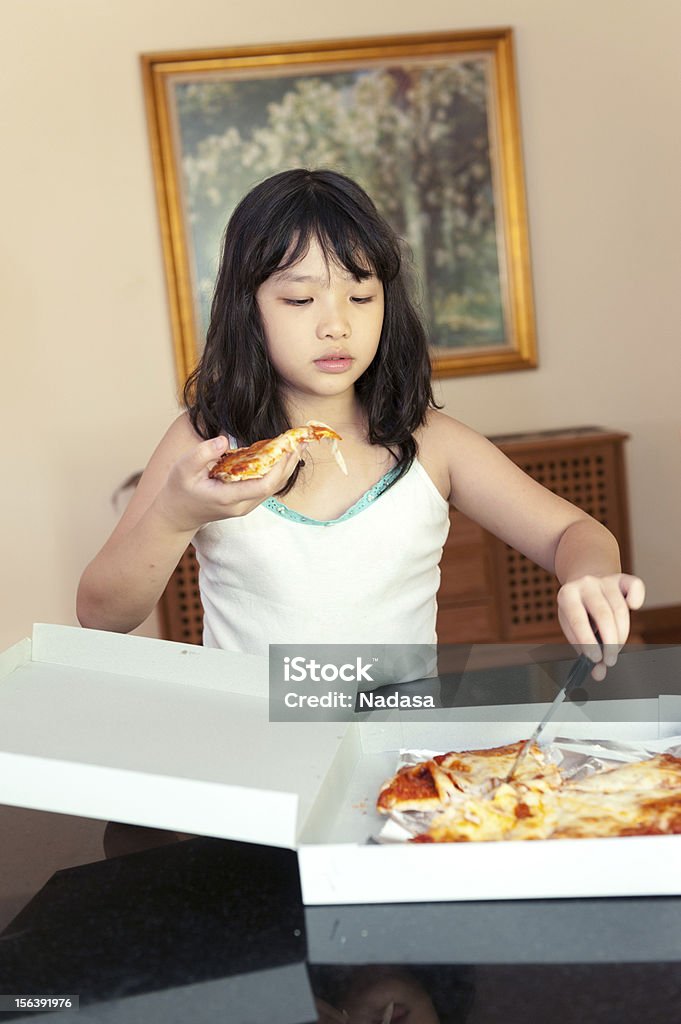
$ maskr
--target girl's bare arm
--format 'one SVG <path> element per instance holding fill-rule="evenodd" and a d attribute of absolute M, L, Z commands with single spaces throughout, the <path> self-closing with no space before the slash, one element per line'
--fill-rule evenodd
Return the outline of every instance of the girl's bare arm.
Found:
<path fill-rule="evenodd" d="M 614 664 L 617 652 L 628 636 L 630 620 L 629 609 L 641 607 L 646 593 L 641 579 L 622 574 L 617 542 L 608 530 L 586 513 L 542 486 L 526 474 L 485 438 L 449 417 L 434 413 L 425 436 L 427 450 L 444 458 L 450 490 L 449 501 L 484 528 L 556 576 L 562 585 L 558 595 L 558 613 L 561 626 L 568 640 L 594 658 L 600 657 L 594 629 L 598 629 L 605 648 L 604 664 L 594 670 L 594 678 L 603 678 L 606 665 Z"/>
<path fill-rule="evenodd" d="M 77 597 L 77 614 L 82 626 L 127 633 L 145 620 L 156 604 L 181 556 L 198 528 L 205 523 L 244 514 L 281 488 L 295 467 L 299 456 L 295 453 L 278 463 L 263 479 L 228 483 L 208 478 L 208 469 L 228 447 L 227 439 L 223 437 L 203 441 L 197 436 L 185 414 L 173 423 L 153 454 L 124 513 L 107 542 L 86 568 L 80 580 Z"/>

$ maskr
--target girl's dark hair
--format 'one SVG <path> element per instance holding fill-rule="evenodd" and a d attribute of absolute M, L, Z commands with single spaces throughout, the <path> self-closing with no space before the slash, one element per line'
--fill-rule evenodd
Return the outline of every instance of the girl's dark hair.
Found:
<path fill-rule="evenodd" d="M 425 330 L 408 296 L 401 264 L 401 242 L 367 195 L 352 179 L 331 170 L 292 169 L 272 176 L 251 190 L 236 208 L 226 228 L 221 262 L 213 298 L 205 349 L 199 363 L 184 387 L 184 399 L 193 427 L 203 439 L 222 433 L 232 435 L 243 445 L 277 435 L 297 424 L 289 424 L 277 373 L 270 361 L 256 299 L 257 288 L 276 271 L 291 267 L 304 257 L 313 238 L 317 240 L 328 262 L 335 262 L 361 281 L 373 272 L 383 283 L 385 299 L 384 318 L 377 355 L 354 387 L 367 419 L 369 442 L 388 448 L 398 460 L 402 476 L 416 456 L 415 430 L 424 422 L 429 407 L 436 407 L 430 381 L 431 369 Z M 285 490 L 294 484 L 296 472 Z"/>

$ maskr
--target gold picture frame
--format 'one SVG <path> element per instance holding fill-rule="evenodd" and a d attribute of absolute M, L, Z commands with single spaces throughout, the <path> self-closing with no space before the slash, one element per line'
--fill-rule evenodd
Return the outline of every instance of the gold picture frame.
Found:
<path fill-rule="evenodd" d="M 537 362 L 527 218 L 512 34 L 511 28 L 321 41 L 141 55 L 141 60 L 178 378 L 180 386 L 196 364 L 202 345 L 222 231 L 237 200 L 260 179 L 291 166 L 326 166 L 345 172 L 362 184 L 408 244 L 420 274 L 420 301 L 431 332 L 434 375 L 444 377 L 534 368 Z"/>

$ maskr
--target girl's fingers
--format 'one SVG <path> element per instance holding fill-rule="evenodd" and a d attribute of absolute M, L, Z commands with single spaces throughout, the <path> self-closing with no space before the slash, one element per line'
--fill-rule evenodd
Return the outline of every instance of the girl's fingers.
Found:
<path fill-rule="evenodd" d="M 609 627 L 602 609 L 599 623 L 595 610 L 593 597 L 590 599 L 583 591 L 587 585 L 582 581 L 575 581 L 562 587 L 558 595 L 559 616 L 568 641 L 580 652 L 587 655 L 595 662 L 601 661 L 601 651 L 594 629 L 598 628 L 601 635 L 601 639 L 605 642 L 601 626 L 609 633 Z"/>
<path fill-rule="evenodd" d="M 191 477 L 203 477 L 207 468 L 217 461 L 229 447 L 229 440 L 223 436 L 219 436 L 201 442 L 188 454 L 179 460 L 185 467 Z"/>
<path fill-rule="evenodd" d="M 617 633 L 617 642 L 620 648 L 624 645 L 629 634 L 630 624 L 629 606 L 622 588 L 621 580 L 617 578 L 613 579 L 608 578 L 603 581 L 604 592 L 608 600 L 614 616 Z"/>
<path fill-rule="evenodd" d="M 568 584 L 559 592 L 559 607 L 562 613 L 561 623 L 568 639 L 578 652 L 584 654 L 594 662 L 593 679 L 600 681 L 605 677 L 606 668 L 615 665 L 620 645 L 618 641 L 618 628 L 613 609 L 595 580 L 586 579 Z M 600 645 L 597 636 L 597 632 L 600 637 Z"/>
<path fill-rule="evenodd" d="M 561 606 L 560 596 L 559 592 L 559 617 L 564 633 L 570 644 L 581 652 L 581 648 L 582 642 L 580 638 L 588 626 L 588 617 L 582 604 L 575 604 L 572 608 L 567 601 Z M 592 641 L 595 643 L 595 636 Z"/>
<path fill-rule="evenodd" d="M 608 622 L 614 621 L 615 633 L 613 637 L 608 631 L 607 640 L 605 635 L 601 630 L 601 636 L 604 642 L 610 646 L 616 644 L 617 648 L 614 652 L 614 658 L 610 651 L 606 651 L 606 664 L 615 664 L 617 653 L 625 643 L 629 635 L 631 623 L 630 610 L 640 607 L 645 597 L 645 588 L 643 582 L 637 577 L 621 574 L 616 576 L 606 577 L 601 580 L 602 592 L 607 602 L 609 610 L 607 614 Z"/>
<path fill-rule="evenodd" d="M 645 597 L 645 588 L 642 581 L 637 577 L 624 574 L 614 574 L 604 577 L 584 577 L 564 585 L 559 592 L 558 598 L 559 620 L 569 642 L 579 651 L 590 657 L 596 663 L 592 675 L 595 680 L 604 678 L 607 667 L 612 667 L 616 662 L 619 651 L 626 641 L 630 627 L 630 610 L 641 607 Z M 600 639 L 600 648 L 597 641 L 596 632 Z"/>
<path fill-rule="evenodd" d="M 595 663 L 591 673 L 592 678 L 596 681 L 602 681 L 605 677 L 607 669 L 605 662 L 602 658 L 601 650 L 584 608 L 581 606 L 570 613 L 569 619 L 559 612 L 559 620 L 566 637 L 578 654 L 585 654 Z"/>
<path fill-rule="evenodd" d="M 585 652 L 592 660 L 600 662 L 601 656 L 606 667 L 611 667 L 615 665 L 621 645 L 617 620 L 612 608 L 606 601 L 600 600 L 591 607 L 587 606 L 589 616 L 593 625 L 592 630 L 595 639 L 589 642 L 589 646 Z M 598 642 L 600 636 L 600 647 Z"/>
<path fill-rule="evenodd" d="M 599 682 L 604 680 L 607 673 L 607 669 L 605 663 L 602 661 L 596 664 L 595 664 L 591 672 L 591 676 L 595 682 Z"/>
<path fill-rule="evenodd" d="M 642 580 L 638 577 L 626 574 L 620 575 L 620 587 L 623 595 L 629 608 L 635 610 L 639 609 L 643 604 L 645 600 L 645 586 Z"/>
<path fill-rule="evenodd" d="M 616 664 L 618 654 L 628 635 L 629 629 L 629 613 L 616 581 L 603 579 L 598 590 L 589 592 L 585 600 L 587 612 L 593 626 L 593 631 L 599 633 L 603 654 L 603 659 L 606 666 L 611 667 Z"/>

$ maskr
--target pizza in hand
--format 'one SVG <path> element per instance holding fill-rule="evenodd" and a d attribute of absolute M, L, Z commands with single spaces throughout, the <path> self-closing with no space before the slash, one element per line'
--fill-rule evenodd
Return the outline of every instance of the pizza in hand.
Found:
<path fill-rule="evenodd" d="M 251 479 L 258 479 L 266 475 L 278 461 L 310 442 L 326 440 L 330 440 L 334 457 L 340 469 L 347 475 L 346 464 L 336 442 L 343 439 L 331 428 L 322 422 L 310 420 L 304 426 L 291 429 L 272 439 L 258 441 L 251 445 L 227 451 L 216 463 L 209 472 L 209 477 L 228 482 Z"/>

